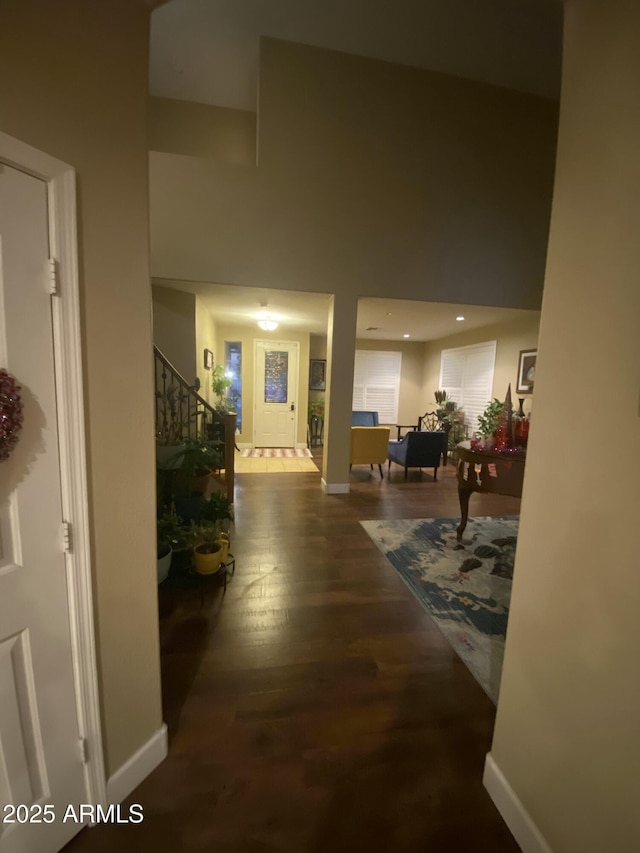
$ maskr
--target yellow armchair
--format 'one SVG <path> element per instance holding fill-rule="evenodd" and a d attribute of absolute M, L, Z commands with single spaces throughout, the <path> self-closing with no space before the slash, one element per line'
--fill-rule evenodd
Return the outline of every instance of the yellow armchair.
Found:
<path fill-rule="evenodd" d="M 351 442 L 350 467 L 354 465 L 369 464 L 372 470 L 374 463 L 378 465 L 381 477 L 383 477 L 382 464 L 386 461 L 387 456 L 390 428 L 378 426 L 365 427 L 361 426 L 351 426 Z"/>

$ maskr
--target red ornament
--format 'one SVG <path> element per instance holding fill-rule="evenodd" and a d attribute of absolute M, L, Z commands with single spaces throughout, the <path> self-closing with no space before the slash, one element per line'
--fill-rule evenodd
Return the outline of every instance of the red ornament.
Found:
<path fill-rule="evenodd" d="M 0 462 L 8 459 L 18 440 L 23 421 L 23 408 L 20 396 L 21 387 L 17 384 L 15 380 L 3 367 L 0 371 Z"/>

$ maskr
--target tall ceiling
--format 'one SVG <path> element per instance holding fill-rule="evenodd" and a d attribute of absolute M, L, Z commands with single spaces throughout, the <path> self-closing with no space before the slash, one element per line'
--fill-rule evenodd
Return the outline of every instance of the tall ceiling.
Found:
<path fill-rule="evenodd" d="M 441 72 L 557 99 L 559 95 L 562 34 L 562 5 L 560 0 L 172 0 L 156 9 L 152 16 L 150 63 L 150 91 L 154 95 L 254 111 L 257 103 L 259 40 L 262 35 Z"/>
<path fill-rule="evenodd" d="M 257 108 L 259 46 L 262 35 L 450 74 L 555 99 L 559 97 L 562 32 L 562 3 L 558 0 L 170 0 L 152 13 L 150 57 L 150 91 L 152 95 L 253 111 Z M 529 312 L 496 308 L 368 299 L 359 301 L 357 334 L 360 338 L 402 340 L 407 333 L 413 341 L 433 340 L 457 332 L 511 319 Z M 237 325 L 253 324 L 262 300 L 279 316 L 282 329 L 303 329 L 320 335 L 326 332 L 328 295 L 270 292 L 212 284 L 160 281 L 161 285 L 200 293 L 214 313 Z M 465 321 L 456 322 L 457 314 L 465 315 Z"/>

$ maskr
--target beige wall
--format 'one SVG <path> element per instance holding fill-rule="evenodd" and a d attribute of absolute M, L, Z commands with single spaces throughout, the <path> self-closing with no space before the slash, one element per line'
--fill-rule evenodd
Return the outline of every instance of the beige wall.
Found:
<path fill-rule="evenodd" d="M 74 166 L 78 176 L 79 249 L 92 552 L 99 674 L 104 741 L 108 771 L 112 774 L 157 731 L 161 723 L 155 529 L 151 306 L 148 258 L 147 130 L 146 126 L 148 13 L 142 3 L 116 0 L 108 4 L 95 0 L 3 0 L 0 33 L 0 129 Z"/>
<path fill-rule="evenodd" d="M 197 375 L 200 381 L 200 394 L 205 400 L 213 405 L 215 401 L 211 386 L 211 371 L 204 366 L 204 348 L 209 349 L 214 355 L 216 351 L 216 331 L 214 319 L 201 297 L 195 296 L 195 316 L 196 320 L 195 333 L 195 338 Z"/>
<path fill-rule="evenodd" d="M 299 353 L 300 357 L 297 408 L 297 426 L 296 443 L 306 446 L 307 436 L 308 384 L 309 349 L 309 333 L 278 330 L 281 334 L 264 332 L 256 327 L 255 333 L 251 327 L 227 325 L 216 322 L 217 348 L 214 361 L 224 363 L 224 341 L 240 341 L 242 345 L 242 431 L 237 437 L 238 443 L 253 444 L 254 416 L 255 348 L 256 340 L 285 341 L 294 341 L 299 343 Z"/>
<path fill-rule="evenodd" d="M 561 115 L 557 172 L 536 377 L 536 414 L 530 438 L 508 635 L 492 756 L 554 853 L 636 853 L 640 848 L 640 813 L 637 802 L 640 776 L 640 681 L 638 677 L 640 590 L 637 540 L 640 425 L 638 392 L 640 356 L 640 195 L 640 101 L 637 94 L 640 77 L 640 5 L 634 0 L 570 0 L 566 3 Z M 603 449 L 601 412 L 604 400 L 615 400 L 614 453 Z"/>
<path fill-rule="evenodd" d="M 434 410 L 436 406 L 434 393 L 439 387 L 441 353 L 443 349 L 467 346 L 487 341 L 496 340 L 496 355 L 492 396 L 504 401 L 508 386 L 511 384 L 512 400 L 516 408 L 518 396 L 524 397 L 524 412 L 531 412 L 533 407 L 533 395 L 518 395 L 516 391 L 519 353 L 525 349 L 533 349 L 537 348 L 540 318 L 540 313 L 532 311 L 520 319 L 506 323 L 496 324 L 429 342 L 425 346 L 424 374 L 422 392 L 428 410 Z"/>
<path fill-rule="evenodd" d="M 196 352 L 196 298 L 194 294 L 179 291 L 154 285 L 152 289 L 153 311 L 153 335 L 154 343 L 190 385 L 197 375 Z"/>
<path fill-rule="evenodd" d="M 154 151 L 216 159 L 227 163 L 251 166 L 256 164 L 256 113 L 167 98 L 149 97 L 149 150 Z"/>
<path fill-rule="evenodd" d="M 357 296 L 389 296 L 390 289 L 399 298 L 540 308 L 555 153 L 556 105 L 539 98 L 439 74 L 265 38 L 261 50 L 259 120 L 259 165 L 258 169 L 169 154 L 151 153 L 152 270 L 159 277 L 320 292 L 332 291 Z"/>

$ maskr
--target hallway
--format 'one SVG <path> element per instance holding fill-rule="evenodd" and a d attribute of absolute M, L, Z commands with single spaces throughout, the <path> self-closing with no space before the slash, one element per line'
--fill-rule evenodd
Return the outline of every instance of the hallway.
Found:
<path fill-rule="evenodd" d="M 440 469 L 438 483 L 414 470 L 405 484 L 400 467 L 382 481 L 365 467 L 353 468 L 350 495 L 328 496 L 321 491 L 318 474 L 238 475 L 236 487 L 236 526 L 232 548 L 238 565 L 223 600 L 221 587 L 207 587 L 203 608 L 197 589 L 177 590 L 162 606 L 161 626 L 164 716 L 169 728 L 169 756 L 128 801 L 143 804 L 145 819 L 139 826 L 104 826 L 84 831 L 66 848 L 72 851 L 185 851 L 208 850 L 224 853 L 275 851 L 407 851 L 506 853 L 519 850 L 481 784 L 483 762 L 490 745 L 495 708 L 358 523 L 360 519 L 457 516 L 458 506 L 454 466 Z M 475 495 L 472 511 L 479 516 L 518 513 L 519 500 L 488 495 Z"/>

